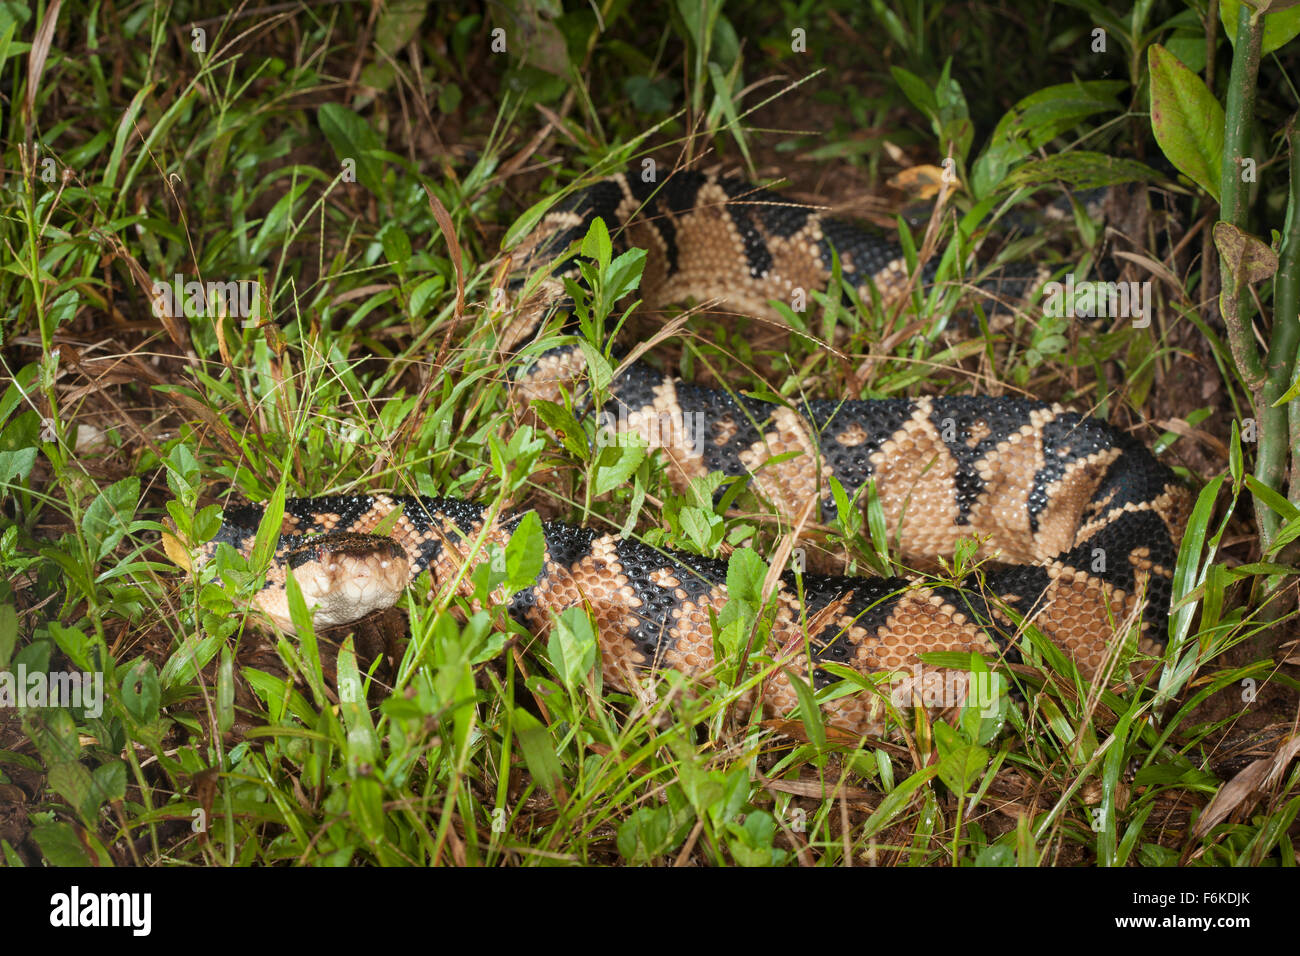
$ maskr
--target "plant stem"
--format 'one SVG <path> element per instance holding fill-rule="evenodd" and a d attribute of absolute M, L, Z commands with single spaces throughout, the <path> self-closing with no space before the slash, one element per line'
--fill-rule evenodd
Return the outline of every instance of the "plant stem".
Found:
<path fill-rule="evenodd" d="M 1294 117 L 1287 132 L 1290 151 L 1290 179 L 1287 213 L 1275 286 L 1273 324 L 1268 361 L 1268 376 L 1261 393 L 1262 434 L 1279 435 L 1279 440 L 1261 445 L 1256 463 L 1255 476 L 1272 488 L 1282 488 L 1289 443 L 1293 462 L 1300 460 L 1295 442 L 1300 409 L 1300 402 L 1293 401 L 1282 407 L 1273 407 L 1288 389 L 1294 373 L 1300 334 L 1300 133 Z M 1279 517 L 1270 511 L 1264 525 L 1266 546 L 1276 532 Z M 1288 490 L 1289 500 L 1300 501 L 1300 476 L 1293 472 Z M 1290 442 L 1280 440 L 1281 436 L 1289 436 Z"/>
<path fill-rule="evenodd" d="M 1252 19 L 1250 7 L 1243 2 L 1239 9 L 1235 44 L 1225 106 L 1225 131 L 1220 180 L 1220 219 L 1240 228 L 1244 228 L 1247 185 L 1242 174 L 1252 125 L 1262 32 L 1262 19 Z M 1245 288 L 1239 279 L 1229 271 L 1228 264 L 1220 259 L 1220 272 L 1224 279 L 1222 311 L 1234 360 L 1242 377 L 1254 395 L 1257 412 L 1259 408 L 1259 390 L 1266 376 L 1254 340 L 1250 320 L 1251 314 Z"/>
<path fill-rule="evenodd" d="M 1244 200 L 1247 184 L 1243 181 L 1242 162 L 1246 158 L 1253 118 L 1263 24 L 1262 19 L 1252 20 L 1250 6 L 1243 2 L 1239 8 L 1235 48 L 1231 68 L 1225 108 L 1226 125 L 1221 170 L 1221 218 L 1243 228 Z"/>

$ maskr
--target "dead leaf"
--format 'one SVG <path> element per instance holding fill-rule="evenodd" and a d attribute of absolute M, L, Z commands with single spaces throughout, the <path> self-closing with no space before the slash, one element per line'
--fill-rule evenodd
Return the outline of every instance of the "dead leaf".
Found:
<path fill-rule="evenodd" d="M 1266 244 L 1256 237 L 1223 220 L 1214 225 L 1213 238 L 1228 270 L 1239 286 L 1256 284 L 1270 277 L 1278 270 L 1278 259 L 1276 253 Z"/>
<path fill-rule="evenodd" d="M 1239 772 L 1218 791 L 1202 813 L 1193 829 L 1193 837 L 1202 837 L 1239 807 L 1249 807 L 1257 800 L 1262 790 L 1277 779 L 1300 750 L 1300 736 L 1289 739 L 1273 756 L 1254 761 Z"/>
<path fill-rule="evenodd" d="M 929 200 L 937 196 L 944 186 L 945 170 L 941 167 L 930 165 L 918 165 L 903 170 L 888 180 L 889 186 L 902 192 L 912 200 Z"/>
<path fill-rule="evenodd" d="M 62 0 L 53 0 L 35 34 L 29 53 L 27 84 L 27 94 L 25 104 L 25 121 L 30 131 L 34 121 L 35 98 L 38 90 L 42 88 L 41 78 L 51 45 L 61 6 Z"/>

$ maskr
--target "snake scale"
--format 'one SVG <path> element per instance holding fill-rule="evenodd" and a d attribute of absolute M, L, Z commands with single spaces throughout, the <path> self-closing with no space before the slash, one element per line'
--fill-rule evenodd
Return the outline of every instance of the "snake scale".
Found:
<path fill-rule="evenodd" d="M 966 396 L 774 404 L 677 380 L 644 363 L 632 363 L 612 384 L 605 414 L 661 451 L 675 486 L 715 471 L 745 477 L 776 514 L 833 519 L 832 476 L 857 504 L 875 495 L 901 562 L 930 563 L 973 535 L 993 563 L 958 582 L 784 572 L 776 583 L 769 645 L 770 676 L 745 702 L 780 718 L 798 705 L 794 680 L 822 688 L 840 679 L 825 666 L 837 663 L 864 673 L 915 671 L 920 652 L 977 651 L 993 659 L 1019 660 L 1018 636 L 1028 620 L 1066 652 L 1088 679 L 1107 669 L 1126 633 L 1136 633 L 1139 652 L 1157 653 L 1166 641 L 1173 571 L 1190 500 L 1186 489 L 1138 440 L 1096 419 L 1054 405 L 1017 398 Z M 897 245 L 736 178 L 681 171 L 656 184 L 628 172 L 572 193 L 541 220 L 518 254 L 520 276 L 544 262 L 572 275 L 571 248 L 600 216 L 621 248 L 645 248 L 647 255 L 640 295 L 649 308 L 690 298 L 720 300 L 739 312 L 771 318 L 770 299 L 787 300 L 795 289 L 825 289 L 837 254 L 844 278 L 867 299 L 872 284 L 885 301 L 905 288 L 909 274 Z M 465 564 L 488 560 L 490 542 L 504 547 L 521 518 L 454 498 L 359 495 L 288 500 L 280 543 L 256 602 L 277 623 L 291 631 L 285 581 L 291 568 L 319 625 L 345 624 L 396 602 L 405 587 L 427 568 L 436 588 L 454 580 L 469 594 Z M 726 603 L 727 563 L 556 522 L 544 522 L 545 561 L 534 585 L 511 598 L 510 612 L 536 632 L 566 608 L 588 607 L 597 626 L 605 683 L 627 689 L 651 670 L 670 667 L 706 682 L 715 664 L 711 619 Z M 527 360 L 517 374 L 516 391 L 526 401 L 582 388 L 583 352 L 569 345 Z M 826 722 L 854 733 L 879 733 L 884 725 L 880 695 L 860 689 L 823 702 Z M 223 542 L 249 554 L 264 509 L 257 504 L 227 508 L 217 538 L 198 549 L 201 561 Z M 538 302 L 522 305 L 506 337 L 511 347 L 529 339 L 563 297 L 553 280 Z"/>

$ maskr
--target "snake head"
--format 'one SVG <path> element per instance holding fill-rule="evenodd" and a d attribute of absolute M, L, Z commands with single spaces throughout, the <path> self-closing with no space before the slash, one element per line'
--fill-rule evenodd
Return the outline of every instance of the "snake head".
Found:
<path fill-rule="evenodd" d="M 392 606 L 411 579 L 407 553 L 393 539 L 379 535 L 345 532 L 331 532 L 306 539 L 284 555 L 284 566 L 291 569 L 318 628 L 350 624 L 374 611 Z M 283 580 L 275 581 L 268 575 L 267 586 L 257 595 L 260 608 L 288 632 L 295 633 Z"/>

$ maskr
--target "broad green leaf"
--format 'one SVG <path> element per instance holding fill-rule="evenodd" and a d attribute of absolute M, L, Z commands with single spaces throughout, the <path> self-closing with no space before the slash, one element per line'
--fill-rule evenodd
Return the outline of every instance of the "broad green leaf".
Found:
<path fill-rule="evenodd" d="M 194 680 L 199 670 L 207 665 L 220 648 L 224 646 L 224 633 L 214 631 L 206 634 L 202 639 L 190 636 L 173 652 L 164 665 L 159 679 L 162 686 L 168 688 L 189 683 Z"/>
<path fill-rule="evenodd" d="M 1121 106 L 1116 97 L 1130 84 L 1122 80 L 1101 80 L 1053 85 L 1037 91 L 1021 99 L 1002 117 L 994 131 L 990 141 L 1019 138 L 1032 150 L 1045 144 L 1085 118 L 1099 112 L 1120 110 Z"/>
<path fill-rule="evenodd" d="M 41 428 L 40 416 L 33 410 L 18 414 L 0 433 L 0 486 L 8 485 L 14 478 L 25 479 L 35 464 Z"/>
<path fill-rule="evenodd" d="M 938 773 L 942 781 L 956 794 L 966 794 L 976 778 L 988 764 L 989 754 L 987 750 L 972 743 L 944 722 L 938 721 L 933 725 L 935 741 L 939 755 Z"/>
<path fill-rule="evenodd" d="M 168 486 L 174 496 L 184 502 L 189 502 L 198 492 L 202 484 L 202 472 L 197 460 L 187 445 L 179 443 L 169 451 L 166 463 L 166 478 Z"/>
<path fill-rule="evenodd" d="M 555 618 L 548 642 L 548 654 L 555 669 L 563 684 L 570 689 L 577 688 L 595 664 L 597 651 L 596 637 L 589 618 L 582 607 L 569 607 Z"/>
<path fill-rule="evenodd" d="M 677 845 L 674 836 L 674 813 L 670 806 L 639 807 L 619 825 L 617 843 L 620 854 L 631 863 L 646 863 L 672 850 Z"/>
<path fill-rule="evenodd" d="M 762 586 L 768 571 L 768 564 L 752 548 L 742 548 L 732 553 L 728 561 L 727 576 L 727 593 L 730 601 L 743 601 L 749 608 L 752 615 L 760 609 L 762 598 Z"/>
<path fill-rule="evenodd" d="M 17 612 L 12 604 L 0 604 L 0 670 L 8 669 L 17 638 Z"/>
<path fill-rule="evenodd" d="M 609 301 L 616 302 L 639 286 L 644 268 L 647 251 L 641 248 L 635 248 L 623 253 L 613 260 L 603 277 L 604 286 L 603 290 Z"/>
<path fill-rule="evenodd" d="M 97 806 L 104 801 L 120 801 L 125 798 L 127 778 L 126 771 L 126 765 L 124 761 L 115 759 L 107 762 L 96 768 L 92 774 L 97 802 Z"/>
<path fill-rule="evenodd" d="M 1149 182 L 1161 179 L 1161 174 L 1143 163 L 1091 151 L 1075 150 L 1020 164 L 1002 181 L 1002 189 L 1009 190 L 1063 181 L 1074 190 L 1086 190 L 1130 182 Z"/>
<path fill-rule="evenodd" d="M 677 518 L 681 528 L 698 550 L 706 554 L 713 554 L 712 540 L 714 525 L 722 522 L 713 512 L 692 506 L 682 507 Z"/>
<path fill-rule="evenodd" d="M 612 258 L 612 243 L 608 229 L 603 218 L 595 218 L 581 244 L 580 251 L 582 255 L 595 259 L 599 265 L 602 273 L 608 269 Z"/>
<path fill-rule="evenodd" d="M 94 782 L 90 771 L 80 763 L 74 761 L 57 763 L 49 769 L 46 781 L 47 785 L 58 794 L 75 810 L 85 818 L 93 817 L 93 808 Z"/>
<path fill-rule="evenodd" d="M 411 40 L 419 35 L 419 29 L 429 6 L 428 0 L 390 0 L 382 6 L 382 10 L 376 22 L 373 35 L 375 46 L 385 53 L 395 57 Z"/>
<path fill-rule="evenodd" d="M 157 673 L 152 662 L 139 658 L 125 673 L 121 687 L 121 697 L 123 704 L 132 717 L 142 723 L 148 723 L 157 718 L 161 695 L 160 686 Z"/>
<path fill-rule="evenodd" d="M 545 555 L 545 541 L 540 519 L 536 512 L 530 511 L 523 516 L 515 528 L 505 549 L 506 571 L 506 588 L 512 593 L 522 591 L 534 585 L 544 565 Z"/>
<path fill-rule="evenodd" d="M 595 464 L 595 475 L 593 481 L 593 494 L 600 496 L 624 485 L 646 456 L 646 449 L 632 437 L 632 433 L 622 433 L 616 441 L 602 448 Z"/>
<path fill-rule="evenodd" d="M 382 163 L 373 153 L 382 149 L 383 143 L 364 118 L 352 110 L 335 103 L 325 103 L 319 109 L 317 115 L 319 125 L 341 163 L 351 162 L 355 164 L 356 180 L 377 195 L 382 194 Z"/>
<path fill-rule="evenodd" d="M 1153 44 L 1148 51 L 1148 65 L 1151 77 L 1150 111 L 1153 133 L 1164 154 L 1177 169 L 1219 200 L 1225 121 L 1224 111 L 1204 82 L 1161 45 Z"/>
<path fill-rule="evenodd" d="M 68 657 L 76 667 L 88 672 L 96 670 L 95 661 L 92 655 L 95 644 L 81 629 L 67 626 L 52 620 L 49 624 L 50 635 L 59 647 Z M 0 648 L 3 644 L 3 638 L 0 636 Z"/>
<path fill-rule="evenodd" d="M 17 21 L 9 23 L 7 27 L 0 28 L 0 67 L 9 58 L 11 44 L 17 28 Z"/>
<path fill-rule="evenodd" d="M 536 399 L 530 404 L 540 420 L 558 437 L 565 448 L 576 457 L 585 458 L 588 450 L 585 443 L 583 430 L 571 412 L 563 406 L 541 399 Z"/>
<path fill-rule="evenodd" d="M 938 104 L 933 90 L 922 78 L 901 67 L 891 67 L 891 73 L 895 82 L 909 100 L 929 118 L 936 119 L 938 114 Z"/>
<path fill-rule="evenodd" d="M 1016 865 L 1015 851 L 1011 847 L 1000 845 L 990 845 L 984 847 L 977 853 L 974 864 L 977 867 L 1011 867 Z"/>
<path fill-rule="evenodd" d="M 1266 55 L 1283 46 L 1300 33 L 1300 6 L 1292 5 L 1266 13 L 1261 41 L 1261 55 Z M 1235 47 L 1240 0 L 1220 0 L 1219 13 L 1226 35 Z M 1272 3 L 1273 7 L 1284 7 L 1279 3 Z"/>
<path fill-rule="evenodd" d="M 378 234 L 381 245 L 389 262 L 401 273 L 405 272 L 412 256 L 412 245 L 405 231 L 395 221 L 388 221 L 381 229 Z"/>
<path fill-rule="evenodd" d="M 516 707 L 512 715 L 512 722 L 517 742 L 526 765 L 534 780 L 554 797 L 557 796 L 562 776 L 562 767 L 555 751 L 555 746 L 547 727 L 526 710 Z"/>
<path fill-rule="evenodd" d="M 1010 167 L 1033 151 L 1074 127 L 1084 119 L 1099 112 L 1116 111 L 1122 108 L 1116 97 L 1128 84 L 1124 81 L 1103 80 L 1051 86 L 1024 97 L 1002 117 L 994 131 L 988 147 L 975 162 L 972 171 L 972 190 L 976 196 L 984 196 L 999 185 Z"/>
<path fill-rule="evenodd" d="M 105 488 L 90 505 L 83 516 L 82 530 L 90 547 L 90 554 L 93 561 L 99 561 L 115 547 L 129 528 L 139 503 L 139 479 L 133 476 L 121 480 Z"/>
<path fill-rule="evenodd" d="M 579 343 L 586 365 L 588 379 L 592 388 L 598 392 L 607 390 L 613 378 L 613 369 L 603 354 L 589 342 L 583 338 Z"/>
<path fill-rule="evenodd" d="M 97 861 L 90 851 L 82 842 L 73 826 L 62 822 L 37 825 L 32 831 L 32 835 L 46 860 L 55 867 L 86 867 L 95 865 Z"/>

